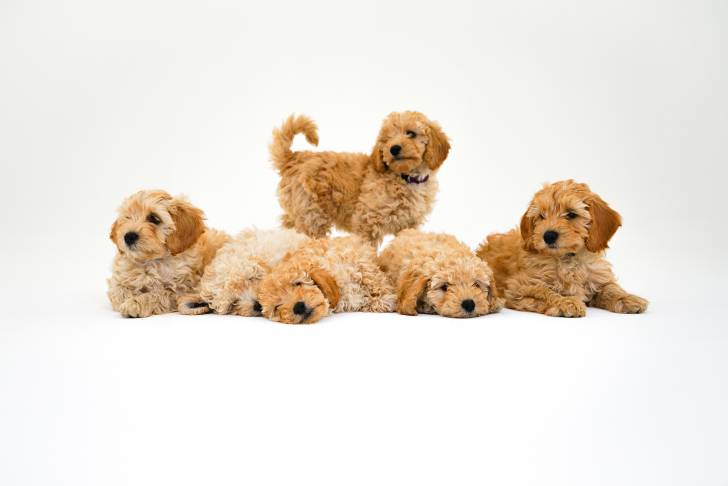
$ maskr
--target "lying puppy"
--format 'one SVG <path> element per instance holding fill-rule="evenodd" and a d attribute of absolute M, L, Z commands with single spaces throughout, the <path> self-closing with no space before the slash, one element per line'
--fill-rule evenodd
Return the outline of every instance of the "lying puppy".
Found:
<path fill-rule="evenodd" d="M 376 265 L 374 248 L 355 236 L 341 238 L 312 240 L 286 256 L 280 264 L 264 278 L 259 288 L 258 296 L 264 316 L 275 321 L 292 324 L 313 323 L 333 312 L 392 312 L 396 298 L 386 277 Z"/>
<path fill-rule="evenodd" d="M 199 285 L 199 292 L 180 299 L 179 311 L 183 314 L 194 315 L 213 311 L 220 314 L 234 314 L 244 316 L 262 316 L 262 308 L 258 301 L 258 287 L 263 278 L 278 264 L 285 254 L 296 249 L 310 240 L 307 236 L 288 229 L 261 230 L 247 229 L 226 243 L 217 253 L 214 259 L 206 268 Z"/>
<path fill-rule="evenodd" d="M 281 177 L 278 190 L 280 203 L 284 211 L 282 222 L 284 227 L 293 228 L 315 238 L 325 237 L 333 226 L 360 236 L 378 245 L 386 234 L 395 234 L 403 229 L 420 226 L 430 212 L 437 192 L 436 172 L 447 157 L 450 147 L 446 136 L 438 125 L 417 112 L 391 113 L 385 120 L 371 154 L 326 152 L 292 152 L 290 148 L 295 134 L 304 133 L 308 143 L 318 145 L 317 126 L 306 116 L 289 117 L 280 129 L 274 130 L 270 151 L 272 160 Z"/>
<path fill-rule="evenodd" d="M 452 236 L 447 234 L 425 233 L 411 229 L 400 232 L 379 255 L 378 262 L 380 266 L 397 288 L 397 311 L 402 314 L 413 315 L 420 313 L 439 314 L 443 316 L 463 318 L 480 316 L 500 310 L 503 305 L 502 300 L 496 297 L 492 272 L 486 263 L 476 257 L 471 249 Z"/>
<path fill-rule="evenodd" d="M 203 212 L 182 198 L 174 198 L 164 191 L 139 191 L 125 200 L 119 210 L 119 216 L 112 226 L 110 236 L 118 250 L 113 263 L 112 277 L 108 281 L 108 296 L 114 309 L 126 317 L 144 317 L 178 310 L 177 297 L 192 291 L 198 283 L 205 267 L 228 238 L 225 233 L 205 228 Z"/>
<path fill-rule="evenodd" d="M 542 313 L 550 316 L 581 317 L 585 315 L 587 305 L 619 313 L 640 313 L 646 310 L 648 303 L 645 299 L 628 293 L 617 284 L 610 265 L 604 258 L 604 252 L 610 239 L 621 224 L 621 217 L 586 185 L 567 180 L 545 185 L 534 197 L 521 220 L 520 227 L 505 234 L 490 235 L 477 251 L 478 256 L 486 260 L 494 271 L 498 288 L 506 298 L 506 306 L 512 309 Z"/>

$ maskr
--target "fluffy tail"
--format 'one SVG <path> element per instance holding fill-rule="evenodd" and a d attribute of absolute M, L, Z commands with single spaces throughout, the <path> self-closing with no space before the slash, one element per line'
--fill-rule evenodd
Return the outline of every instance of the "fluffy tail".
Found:
<path fill-rule="evenodd" d="M 314 121 L 308 117 L 303 115 L 296 116 L 291 114 L 281 127 L 273 130 L 273 140 L 269 147 L 272 162 L 277 170 L 283 169 L 290 159 L 293 154 L 290 148 L 294 137 L 299 133 L 303 133 L 310 144 L 314 145 L 318 145 L 317 127 Z"/>

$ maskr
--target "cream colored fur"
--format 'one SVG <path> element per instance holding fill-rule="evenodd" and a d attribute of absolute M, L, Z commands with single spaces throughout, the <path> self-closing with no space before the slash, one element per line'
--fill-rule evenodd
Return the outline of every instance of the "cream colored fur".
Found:
<path fill-rule="evenodd" d="M 177 310 L 179 297 L 193 291 L 197 285 L 206 265 L 211 261 L 217 250 L 229 238 L 223 232 L 205 228 L 203 212 L 182 198 L 174 198 L 164 191 L 139 191 L 125 200 L 119 210 L 119 216 L 112 226 L 110 237 L 119 250 L 113 261 L 112 275 L 108 282 L 108 296 L 114 309 L 126 317 L 145 317 Z M 125 241 L 125 235 L 131 233 L 139 236 L 132 246 Z"/>
<path fill-rule="evenodd" d="M 199 285 L 199 293 L 181 299 L 179 311 L 184 314 L 200 314 L 211 311 L 221 314 L 235 314 L 245 316 L 257 316 L 262 315 L 257 293 L 260 282 L 280 261 L 286 253 L 293 251 L 308 241 L 308 237 L 290 229 L 246 229 L 226 243 L 217 253 L 214 259 L 206 268 Z"/>

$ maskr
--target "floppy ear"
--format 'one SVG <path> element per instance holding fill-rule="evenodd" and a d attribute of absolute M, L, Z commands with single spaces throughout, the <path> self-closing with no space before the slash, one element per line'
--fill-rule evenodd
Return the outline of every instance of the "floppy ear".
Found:
<path fill-rule="evenodd" d="M 114 244 L 116 244 L 118 221 L 114 221 L 111 228 L 109 237 Z"/>
<path fill-rule="evenodd" d="M 424 292 L 428 282 L 427 278 L 414 270 L 409 270 L 401 275 L 398 282 L 397 291 L 397 311 L 402 314 L 407 315 L 417 315 L 417 302 L 419 298 Z"/>
<path fill-rule="evenodd" d="M 370 158 L 374 168 L 376 171 L 381 173 L 386 171 L 388 168 L 382 157 L 382 153 L 379 141 L 377 142 L 374 147 L 371 154 Z"/>
<path fill-rule="evenodd" d="M 442 164 L 447 157 L 450 149 L 450 145 L 448 141 L 447 137 L 438 124 L 432 122 L 428 122 L 429 128 L 429 140 L 424 154 L 424 158 L 431 170 L 437 170 Z"/>
<path fill-rule="evenodd" d="M 204 215 L 202 211 L 183 199 L 175 198 L 170 207 L 169 211 L 175 225 L 175 231 L 167 238 L 167 246 L 172 255 L 176 255 L 193 245 L 205 230 L 204 221 Z"/>
<path fill-rule="evenodd" d="M 314 282 L 321 290 L 324 295 L 329 302 L 330 309 L 336 308 L 340 298 L 340 293 L 339 288 L 335 280 L 330 273 L 320 267 L 316 267 L 308 273 Z"/>
<path fill-rule="evenodd" d="M 523 242 L 524 248 L 527 250 L 534 250 L 533 245 L 531 239 L 534 229 L 533 220 L 531 216 L 529 216 L 530 206 L 523 215 L 521 219 L 520 226 L 520 231 Z"/>
<path fill-rule="evenodd" d="M 594 195 L 588 201 L 588 207 L 591 217 L 591 221 L 586 242 L 586 248 L 592 252 L 598 252 L 608 248 L 608 242 L 621 225 L 621 218 L 619 214 L 608 206 L 599 196 Z"/>

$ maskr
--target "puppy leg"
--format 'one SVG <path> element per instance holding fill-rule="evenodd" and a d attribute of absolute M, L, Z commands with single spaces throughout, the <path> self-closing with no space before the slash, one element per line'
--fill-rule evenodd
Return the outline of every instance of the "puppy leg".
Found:
<path fill-rule="evenodd" d="M 312 206 L 296 218 L 293 223 L 293 228 L 299 232 L 307 235 L 312 238 L 326 238 L 332 226 L 332 221 L 326 214 L 326 213 L 314 206 Z"/>
<path fill-rule="evenodd" d="M 153 315 L 171 312 L 177 310 L 177 299 L 175 293 L 167 290 L 162 290 L 143 293 L 133 296 L 120 305 L 119 312 L 125 317 L 130 317 L 134 318 L 141 317 L 148 317 Z"/>
<path fill-rule="evenodd" d="M 647 309 L 648 301 L 638 296 L 628 293 L 617 284 L 612 282 L 605 285 L 593 298 L 588 305 L 617 313 L 642 313 Z"/>
<path fill-rule="evenodd" d="M 178 312 L 185 315 L 199 315 L 211 312 L 211 310 L 207 302 L 198 294 L 186 294 L 188 295 L 181 296 L 177 299 L 178 307 Z"/>
<path fill-rule="evenodd" d="M 508 286 L 505 293 L 507 307 L 517 310 L 535 312 L 557 317 L 582 317 L 586 315 L 586 307 L 582 300 L 575 296 L 563 296 L 544 285 L 536 284 L 513 286 Z"/>
<path fill-rule="evenodd" d="M 362 307 L 361 311 L 366 312 L 394 312 L 396 305 L 397 297 L 387 278 L 375 265 L 372 265 L 364 271 L 361 283 L 370 298 L 367 301 Z"/>
<path fill-rule="evenodd" d="M 234 305 L 238 300 L 238 294 L 230 289 L 225 288 L 213 295 L 209 302 L 210 309 L 219 314 L 226 314 L 230 313 Z"/>

